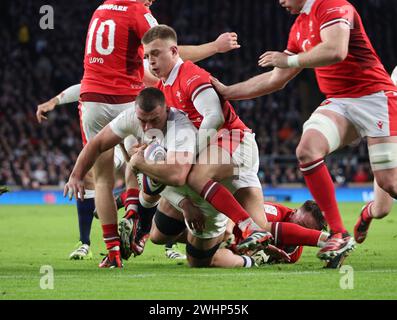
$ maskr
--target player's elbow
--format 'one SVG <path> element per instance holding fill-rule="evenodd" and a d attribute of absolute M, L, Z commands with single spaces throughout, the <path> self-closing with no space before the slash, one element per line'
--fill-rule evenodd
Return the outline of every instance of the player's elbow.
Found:
<path fill-rule="evenodd" d="M 272 93 L 273 92 L 275 92 L 283 90 L 287 85 L 288 83 L 288 81 L 276 81 L 278 82 L 274 82 L 273 87 Z"/>
<path fill-rule="evenodd" d="M 338 63 L 344 61 L 347 57 L 348 53 L 348 49 L 343 47 L 339 47 L 341 48 L 335 48 L 335 49 L 331 51 L 330 58 L 331 59 L 333 63 Z"/>

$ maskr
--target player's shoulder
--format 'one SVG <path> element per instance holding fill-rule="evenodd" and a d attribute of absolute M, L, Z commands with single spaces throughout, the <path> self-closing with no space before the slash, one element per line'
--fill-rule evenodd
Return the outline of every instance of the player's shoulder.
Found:
<path fill-rule="evenodd" d="M 316 0 L 313 5 L 313 6 L 312 10 L 316 13 L 314 14 L 319 14 L 324 13 L 324 11 L 328 13 L 332 13 L 329 11 L 335 10 L 339 10 L 349 8 L 353 8 L 352 4 L 346 0 Z"/>
<path fill-rule="evenodd" d="M 209 74 L 209 72 L 204 69 L 200 67 L 196 64 L 191 61 L 187 60 L 182 64 L 181 68 L 184 74 Z"/>
<path fill-rule="evenodd" d="M 210 83 L 210 74 L 209 72 L 190 61 L 185 61 L 181 67 L 179 74 L 180 79 L 184 86 L 188 88 L 197 83 L 202 84 L 203 82 L 207 82 Z"/>

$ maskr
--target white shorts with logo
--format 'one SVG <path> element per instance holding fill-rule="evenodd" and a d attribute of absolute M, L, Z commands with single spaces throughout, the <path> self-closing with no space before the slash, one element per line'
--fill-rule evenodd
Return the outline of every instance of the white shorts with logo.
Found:
<path fill-rule="evenodd" d="M 325 100 L 322 104 L 316 111 L 326 110 L 336 112 L 351 122 L 355 127 L 361 137 L 382 137 L 397 136 L 397 92 L 379 92 L 374 94 L 369 95 L 358 98 L 332 98 Z"/>

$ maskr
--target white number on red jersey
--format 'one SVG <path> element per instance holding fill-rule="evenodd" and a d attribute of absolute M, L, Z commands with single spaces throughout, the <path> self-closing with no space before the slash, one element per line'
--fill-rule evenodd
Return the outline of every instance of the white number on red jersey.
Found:
<path fill-rule="evenodd" d="M 96 51 L 100 54 L 105 56 L 110 54 L 114 51 L 116 24 L 113 20 L 108 20 L 101 23 L 98 28 L 96 32 L 96 38 L 95 45 Z M 94 39 L 95 31 L 97 27 L 99 19 L 97 17 L 93 22 L 89 31 L 89 37 L 87 46 L 87 50 L 86 54 L 88 55 L 92 53 L 92 46 Z M 107 42 L 108 42 L 107 48 L 103 48 L 103 37 L 106 26 L 109 29 Z"/>

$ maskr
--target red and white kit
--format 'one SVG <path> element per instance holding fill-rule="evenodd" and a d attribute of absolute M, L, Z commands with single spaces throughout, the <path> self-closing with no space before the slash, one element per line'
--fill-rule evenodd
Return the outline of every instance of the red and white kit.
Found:
<path fill-rule="evenodd" d="M 146 6 L 135 1 L 119 0 L 107 0 L 103 5 L 99 6 L 93 15 L 89 28 L 86 43 L 84 66 L 84 75 L 81 85 L 81 114 L 83 130 L 88 140 L 94 136 L 113 119 L 123 111 L 130 107 L 135 98 L 144 87 L 143 82 L 144 71 L 143 60 L 143 48 L 141 44 L 141 39 L 146 32 L 157 23 Z"/>
<path fill-rule="evenodd" d="M 211 142 L 218 145 L 229 153 L 234 163 L 239 169 L 239 178 L 230 182 L 232 187 L 236 190 L 247 187 L 261 187 L 257 174 L 259 167 L 259 153 L 254 134 L 241 120 L 237 115 L 231 104 L 219 97 L 225 122 L 223 126 L 218 132 L 216 141 Z M 189 61 L 184 62 L 180 59 L 171 72 L 166 82 L 160 81 L 158 87 L 165 95 L 168 106 L 172 106 L 185 112 L 196 127 L 199 129 L 203 121 L 203 117 L 196 108 L 194 104 L 196 98 L 206 90 L 213 87 L 210 80 L 210 75 L 208 72 Z"/>
<path fill-rule="evenodd" d="M 326 28 L 342 22 L 351 28 L 348 55 L 344 61 L 330 66 L 315 68 L 316 77 L 321 91 L 326 95 L 327 99 L 318 110 L 331 110 L 343 116 L 353 123 L 361 136 L 378 137 L 397 136 L 397 89 L 381 62 L 368 37 L 359 14 L 349 2 L 344 0 L 308 0 L 291 29 L 286 54 L 295 54 L 308 51 L 321 42 L 320 32 Z"/>
<path fill-rule="evenodd" d="M 294 210 L 283 205 L 269 202 L 264 202 L 264 214 L 266 215 L 267 221 L 272 223 L 283 222 L 290 222 L 290 217 L 294 214 Z M 278 235 L 279 234 L 275 233 L 274 238 L 275 245 L 286 252 L 290 256 L 291 260 L 290 263 L 294 263 L 298 261 L 302 254 L 303 250 L 303 246 L 282 246 L 278 245 Z M 241 232 L 236 226 L 233 231 L 235 238 L 235 242 L 238 243 L 242 238 Z"/>

